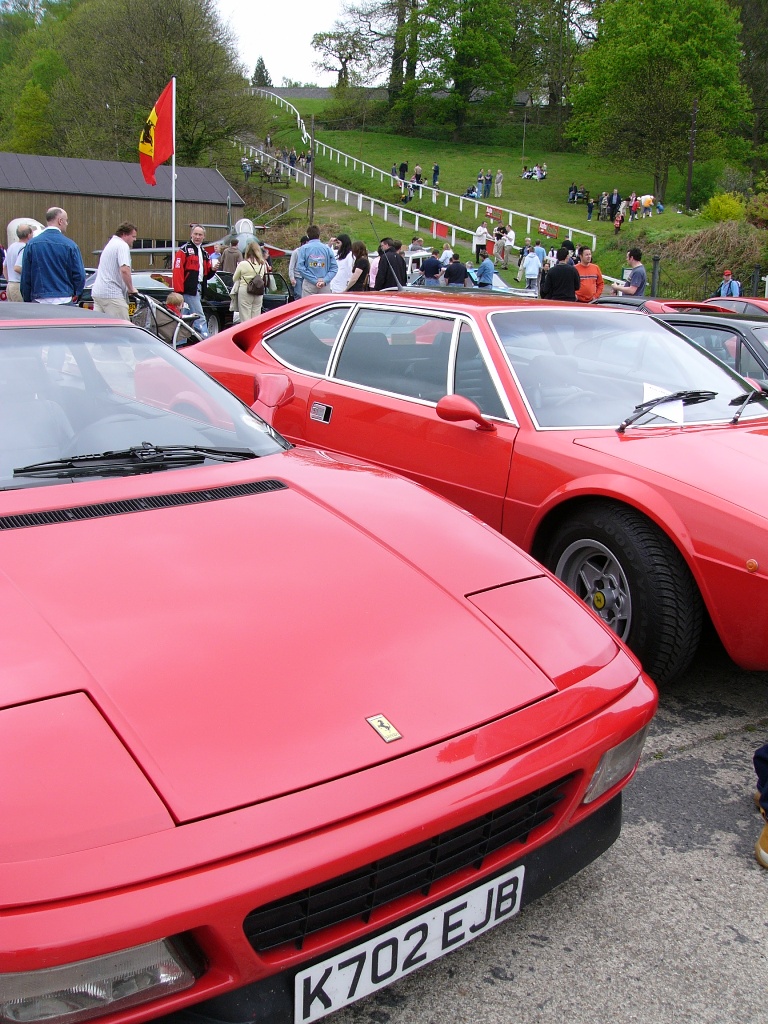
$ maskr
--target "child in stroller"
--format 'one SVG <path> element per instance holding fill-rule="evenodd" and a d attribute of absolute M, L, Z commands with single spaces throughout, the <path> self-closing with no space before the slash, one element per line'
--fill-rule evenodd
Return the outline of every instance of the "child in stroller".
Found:
<path fill-rule="evenodd" d="M 182 315 L 181 308 L 176 297 L 178 293 L 171 292 L 164 304 L 150 295 L 139 293 L 136 308 L 130 318 L 132 322 L 152 333 L 175 348 L 201 341 L 201 337 L 191 324 L 197 319 L 197 314 Z"/>
<path fill-rule="evenodd" d="M 478 198 L 478 194 L 476 184 L 472 183 L 467 189 L 463 195 L 465 197 L 476 199 Z"/>

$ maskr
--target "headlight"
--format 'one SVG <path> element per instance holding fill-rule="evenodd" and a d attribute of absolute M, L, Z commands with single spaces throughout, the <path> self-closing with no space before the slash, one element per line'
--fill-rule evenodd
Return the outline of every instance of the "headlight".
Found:
<path fill-rule="evenodd" d="M 168 994 L 185 990 L 195 983 L 196 974 L 169 940 L 159 940 L 151 943 L 99 957 L 37 971 L 0 974 L 0 1024 L 33 1024 L 37 1022 L 73 1024 L 152 1000 Z"/>
<path fill-rule="evenodd" d="M 633 736 L 607 751 L 602 757 L 594 773 L 582 802 L 586 804 L 592 802 L 629 774 L 635 767 L 640 757 L 645 740 L 648 725 Z"/>

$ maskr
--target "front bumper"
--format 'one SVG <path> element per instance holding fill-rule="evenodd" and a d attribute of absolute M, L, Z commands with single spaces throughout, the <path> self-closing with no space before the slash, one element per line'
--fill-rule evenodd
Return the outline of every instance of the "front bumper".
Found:
<path fill-rule="evenodd" d="M 614 843 L 620 834 L 622 815 L 622 797 L 620 792 L 608 803 L 568 831 L 509 865 L 523 864 L 525 868 L 525 883 L 521 907 L 528 905 L 567 880 L 601 855 Z M 293 1024 L 293 1005 L 294 977 L 299 969 L 304 969 L 309 965 L 303 962 L 298 969 L 288 970 L 240 989 L 195 1005 L 185 1010 L 160 1018 L 161 1024 Z"/>

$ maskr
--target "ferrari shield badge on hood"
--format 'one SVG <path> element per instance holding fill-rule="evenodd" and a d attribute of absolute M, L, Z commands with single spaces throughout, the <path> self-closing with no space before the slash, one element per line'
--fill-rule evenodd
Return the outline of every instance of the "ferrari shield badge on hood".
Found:
<path fill-rule="evenodd" d="M 384 741 L 388 743 L 402 738 L 402 736 L 396 728 L 391 724 L 387 718 L 382 715 L 375 715 L 365 719 L 381 737 Z"/>

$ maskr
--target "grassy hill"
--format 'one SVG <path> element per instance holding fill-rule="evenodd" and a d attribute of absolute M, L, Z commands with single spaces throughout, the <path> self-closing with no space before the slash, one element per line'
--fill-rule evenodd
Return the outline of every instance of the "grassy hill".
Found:
<path fill-rule="evenodd" d="M 489 203 L 535 217 L 535 225 L 542 219 L 592 231 L 597 237 L 596 259 L 605 273 L 620 276 L 628 246 L 637 245 L 644 251 L 649 266 L 652 252 L 663 254 L 678 278 L 694 281 L 706 267 L 716 273 L 723 258 L 741 268 L 743 280 L 751 273 L 756 259 L 759 263 L 766 243 L 731 233 L 729 247 L 724 251 L 707 243 L 678 246 L 679 240 L 712 229 L 712 225 L 696 216 L 678 215 L 675 205 L 668 205 L 663 216 L 624 224 L 617 238 L 612 224 L 598 221 L 596 210 L 588 224 L 585 206 L 567 203 L 570 182 L 585 186 L 594 196 L 617 187 L 622 195 L 652 191 L 651 173 L 626 162 L 577 153 L 531 152 L 529 139 L 525 153 L 505 148 L 416 139 L 372 131 L 318 131 L 321 141 L 385 170 L 405 159 L 411 171 L 420 163 L 426 180 L 431 181 L 432 163 L 440 164 L 440 187 L 460 195 L 475 179 L 480 168 L 503 169 L 504 183 L 502 200 L 489 199 Z M 375 249 L 377 237 L 393 233 L 393 225 L 359 211 L 315 197 L 315 219 L 329 235 L 343 230 Z M 384 182 L 319 155 L 315 172 L 333 182 L 395 204 L 400 192 L 392 188 L 388 177 Z M 478 220 L 469 202 L 461 215 L 454 205 L 449 211 L 425 197 L 408 203 L 408 209 L 474 229 Z M 293 118 L 274 106 L 272 136 L 276 144 L 295 147 L 299 153 L 306 148 Z M 293 246 L 306 226 L 307 207 L 294 211 L 294 217 L 271 230 L 270 239 Z M 521 180 L 521 167 L 545 161 L 549 172 L 545 181 Z M 308 124 L 310 112 L 319 113 L 326 101 L 301 101 L 301 113 Z M 293 182 L 289 195 L 291 206 L 309 195 Z M 512 220 L 520 242 L 525 232 L 525 221 Z M 397 234 L 410 242 L 411 229 L 404 226 Z M 418 232 L 428 240 L 423 228 Z"/>

